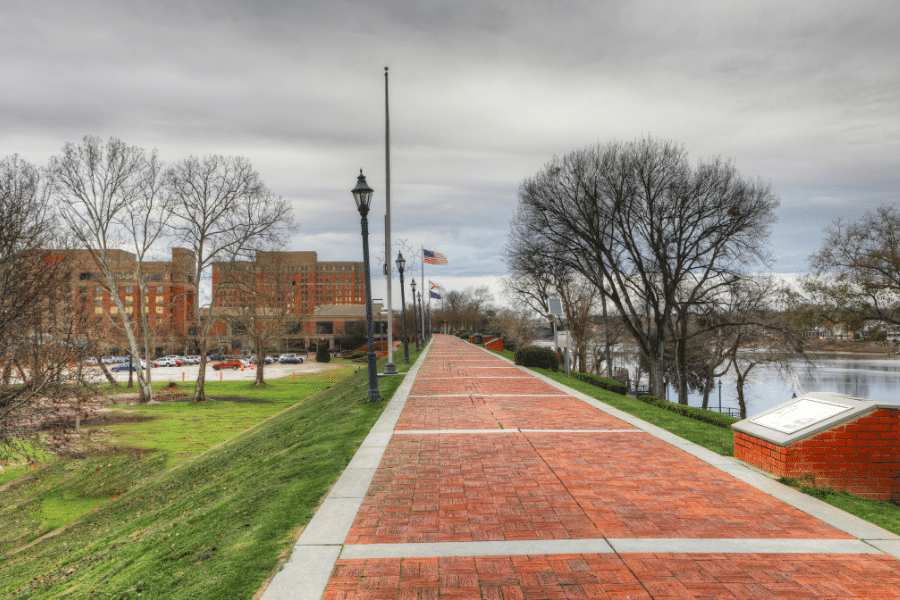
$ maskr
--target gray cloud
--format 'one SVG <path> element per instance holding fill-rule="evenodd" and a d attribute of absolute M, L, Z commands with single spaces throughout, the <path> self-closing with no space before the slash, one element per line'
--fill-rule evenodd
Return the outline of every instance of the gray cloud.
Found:
<path fill-rule="evenodd" d="M 328 258 L 354 258 L 358 253 L 358 220 L 349 193 L 362 166 L 380 204 L 384 202 L 384 65 L 391 66 L 392 202 L 394 235 L 448 254 L 453 276 L 504 271 L 500 258 L 519 183 L 553 156 L 593 143 L 651 135 L 683 142 L 694 160 L 715 155 L 730 157 L 745 176 L 770 181 L 783 200 L 773 237 L 778 271 L 802 271 L 827 222 L 899 198 L 896 158 L 900 153 L 900 63 L 895 39 L 900 17 L 893 2 L 619 2 L 384 1 L 270 2 L 5 2 L 0 29 L 0 67 L 6 92 L 0 96 L 0 156 L 16 153 L 38 164 L 84 134 L 118 137 L 132 144 L 158 149 L 166 161 L 215 152 L 249 156 L 271 188 L 293 200 L 302 227 L 294 243 Z M 372 245 L 384 242 L 374 225 Z"/>

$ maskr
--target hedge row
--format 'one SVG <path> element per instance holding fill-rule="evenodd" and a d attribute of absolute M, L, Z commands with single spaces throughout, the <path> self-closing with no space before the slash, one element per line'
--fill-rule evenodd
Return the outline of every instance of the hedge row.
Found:
<path fill-rule="evenodd" d="M 687 406 L 670 402 L 654 396 L 646 395 L 641 395 L 637 399 L 649 404 L 677 413 L 683 416 L 704 422 L 723 428 L 730 429 L 730 425 L 740 420 L 729 416 L 699 408 Z"/>
<path fill-rule="evenodd" d="M 587 373 L 577 372 L 572 372 L 571 376 L 602 389 L 621 395 L 626 395 L 627 387 L 616 380 Z"/>
<path fill-rule="evenodd" d="M 547 368 L 557 372 L 559 365 L 558 356 L 554 350 L 550 348 L 537 346 L 525 346 L 520 348 L 515 352 L 514 359 L 515 364 L 527 367 Z"/>

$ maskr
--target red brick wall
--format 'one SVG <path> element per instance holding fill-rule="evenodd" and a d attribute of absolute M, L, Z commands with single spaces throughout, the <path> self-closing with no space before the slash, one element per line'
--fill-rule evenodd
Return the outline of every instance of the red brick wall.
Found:
<path fill-rule="evenodd" d="M 493 340 L 486 343 L 485 346 L 486 349 L 494 351 L 503 351 L 503 340 L 498 338 Z"/>
<path fill-rule="evenodd" d="M 900 498 L 900 409 L 877 409 L 854 420 L 785 447 L 781 447 L 737 431 L 734 442 L 735 457 L 764 468 L 776 474 L 791 477 L 814 475 L 816 485 L 830 486 L 861 497 L 885 500 Z"/>

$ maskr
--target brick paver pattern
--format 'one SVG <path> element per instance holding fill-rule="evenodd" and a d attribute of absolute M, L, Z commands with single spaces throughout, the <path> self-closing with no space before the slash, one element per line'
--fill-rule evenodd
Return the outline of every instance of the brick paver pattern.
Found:
<path fill-rule="evenodd" d="M 853 539 L 849 535 L 742 482 L 696 458 L 509 365 L 462 341 L 438 336 L 415 382 L 395 430 L 427 430 L 393 435 L 345 543 L 374 544 L 609 538 Z M 721 554 L 612 554 L 338 560 L 324 598 L 521 598 L 853 598 L 900 597 L 900 561 L 883 555 Z M 521 432 L 517 429 L 605 430 L 598 432 Z M 462 429 L 496 430 L 489 432 L 455 432 Z"/>
<path fill-rule="evenodd" d="M 810 599 L 900 598 L 900 580 L 895 559 L 878 555 L 770 554 L 627 554 L 577 554 L 573 555 L 338 560 L 325 596 L 325 600 L 378 599 L 490 599 L 494 600 L 565 599 L 617 599 L 698 600 L 758 598 L 791 600 Z"/>

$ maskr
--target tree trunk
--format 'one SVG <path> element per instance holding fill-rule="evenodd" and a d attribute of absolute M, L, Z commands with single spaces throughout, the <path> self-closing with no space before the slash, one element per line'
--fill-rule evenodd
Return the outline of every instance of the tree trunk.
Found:
<path fill-rule="evenodd" d="M 688 405 L 688 399 L 687 371 L 686 358 L 686 340 L 682 337 L 676 340 L 676 368 L 678 391 L 678 403 L 682 405 Z"/>
<path fill-rule="evenodd" d="M 205 379 L 207 359 L 205 352 L 201 352 L 201 360 L 200 360 L 198 376 L 192 400 L 196 403 L 205 402 L 207 398 L 206 397 L 204 385 L 205 383 Z M 205 343 L 200 346 L 205 346 Z"/>
<path fill-rule="evenodd" d="M 652 383 L 652 395 L 661 398 L 665 397 L 664 361 L 664 356 L 663 352 L 664 346 L 664 342 L 662 328 L 657 329 L 658 344 L 656 356 L 650 357 L 651 368 L 653 380 Z"/>
<path fill-rule="evenodd" d="M 118 387 L 118 383 L 112 375 L 102 360 L 99 360 L 98 363 L 100 367 L 103 374 L 112 387 Z"/>
<path fill-rule="evenodd" d="M 256 374 L 255 385 L 258 387 L 266 385 L 264 378 L 265 356 L 261 356 L 261 355 L 257 353 Z"/>
<path fill-rule="evenodd" d="M 707 376 L 703 391 L 702 408 L 707 409 L 709 401 L 709 396 L 711 391 L 713 380 L 712 374 L 712 370 L 710 370 Z"/>
<path fill-rule="evenodd" d="M 740 414 L 740 419 L 747 419 L 747 412 L 746 401 L 744 395 L 744 384 L 749 373 L 756 363 L 750 363 L 743 373 L 739 370 L 736 363 L 734 363 L 737 380 L 736 385 Z"/>

